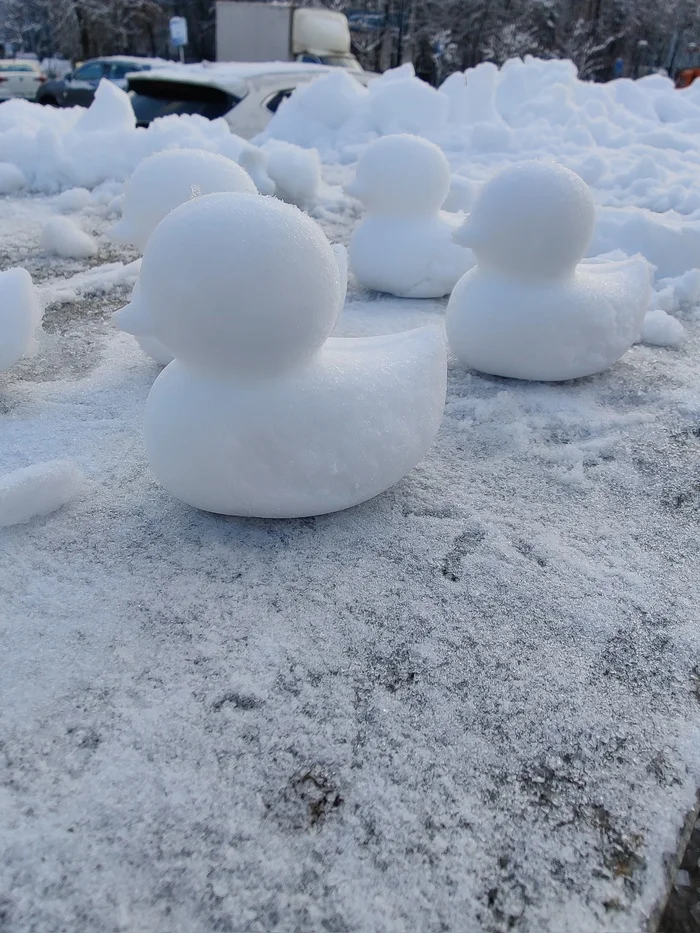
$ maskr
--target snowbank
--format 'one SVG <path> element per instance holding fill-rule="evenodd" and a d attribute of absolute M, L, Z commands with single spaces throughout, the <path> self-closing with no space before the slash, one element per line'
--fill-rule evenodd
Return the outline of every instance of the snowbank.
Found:
<path fill-rule="evenodd" d="M 574 64 L 567 61 L 542 61 L 528 57 L 507 61 L 500 70 L 490 62 L 450 76 L 437 91 L 417 79 L 410 64 L 384 74 L 364 89 L 346 73 L 332 74 L 296 91 L 279 109 L 257 143 L 273 138 L 319 149 L 323 162 L 352 163 L 376 136 L 404 131 L 422 135 L 441 146 L 457 172 L 482 182 L 506 162 L 543 157 L 554 158 L 578 172 L 597 192 L 599 204 L 619 207 L 633 205 L 656 211 L 674 210 L 683 215 L 700 218 L 698 135 L 700 131 L 700 87 L 677 91 L 670 80 L 657 76 L 599 84 L 579 81 Z"/>
<path fill-rule="evenodd" d="M 261 194 L 275 194 L 275 185 L 267 173 L 267 159 L 260 149 L 232 133 L 224 119 L 211 121 L 199 116 L 172 116 L 158 119 L 147 128 L 137 128 L 128 95 L 113 84 L 103 80 L 91 108 L 52 108 L 17 99 L 0 104 L 0 193 L 17 190 L 24 185 L 31 191 L 55 193 L 74 188 L 93 189 L 109 180 L 125 181 L 143 159 L 157 151 L 173 148 L 201 149 L 225 155 L 242 165 L 249 172 Z"/>

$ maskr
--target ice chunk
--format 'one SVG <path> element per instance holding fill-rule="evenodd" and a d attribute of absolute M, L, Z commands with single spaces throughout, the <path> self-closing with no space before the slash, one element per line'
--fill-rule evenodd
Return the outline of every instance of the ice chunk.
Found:
<path fill-rule="evenodd" d="M 73 462 L 62 460 L 54 460 L 19 469 L 0 477 L 0 527 L 26 523 L 34 518 L 50 514 L 79 495 L 84 480 Z"/>

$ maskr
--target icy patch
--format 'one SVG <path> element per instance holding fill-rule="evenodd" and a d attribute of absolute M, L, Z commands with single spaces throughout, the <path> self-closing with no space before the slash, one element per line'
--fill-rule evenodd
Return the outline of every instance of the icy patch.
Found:
<path fill-rule="evenodd" d="M 82 230 L 71 220 L 65 217 L 53 217 L 44 227 L 40 242 L 41 248 L 50 253 L 66 258 L 85 259 L 97 254 L 97 245 L 94 239 Z"/>
<path fill-rule="evenodd" d="M 0 477 L 0 527 L 26 523 L 37 517 L 48 515 L 74 499 L 81 490 L 83 479 L 73 462 L 61 460 L 54 460 L 20 469 Z"/>

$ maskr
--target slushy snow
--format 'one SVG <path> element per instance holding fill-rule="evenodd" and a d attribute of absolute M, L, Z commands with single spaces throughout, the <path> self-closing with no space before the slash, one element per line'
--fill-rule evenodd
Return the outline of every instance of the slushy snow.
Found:
<path fill-rule="evenodd" d="M 35 518 L 50 514 L 69 502 L 79 494 L 83 480 L 74 463 L 62 460 L 54 460 L 19 469 L 0 477 L 0 527 L 26 523 Z"/>
<path fill-rule="evenodd" d="M 143 251 L 149 238 L 162 219 L 172 210 L 191 198 L 218 192 L 256 193 L 256 186 L 243 168 L 231 159 L 203 150 L 174 149 L 154 154 L 141 162 L 125 185 L 122 206 L 122 219 L 110 230 L 110 236 L 118 241 L 128 243 Z"/>
<path fill-rule="evenodd" d="M 352 234 L 349 250 L 350 266 L 359 283 L 369 288 L 399 296 L 415 298 L 441 297 L 450 293 L 457 281 L 473 263 L 471 254 L 460 249 L 451 241 L 461 220 L 441 210 L 450 192 L 451 182 L 448 160 L 437 146 L 417 136 L 403 134 L 384 137 L 372 144 L 358 161 L 355 179 L 346 188 L 347 193 L 359 199 L 367 208 L 368 214 Z"/>
<path fill-rule="evenodd" d="M 76 223 L 69 218 L 56 216 L 49 220 L 42 231 L 41 240 L 41 248 L 50 253 L 66 258 L 82 259 L 91 257 L 97 253 L 97 245 L 94 239 L 78 227 Z"/>
<path fill-rule="evenodd" d="M 524 162 L 500 173 L 482 188 L 471 215 L 455 239 L 473 250 L 478 265 L 457 284 L 448 304 L 447 329 L 451 349 L 464 366 L 494 375 L 533 380 L 560 381 L 591 375 L 612 366 L 639 338 L 651 295 L 651 270 L 642 256 L 628 260 L 581 263 L 595 226 L 595 207 L 590 191 L 580 177 L 561 166 L 539 162 Z"/>
<path fill-rule="evenodd" d="M 34 350 L 37 331 L 40 329 L 43 309 L 29 273 L 24 268 L 14 268 L 0 273 L 0 373 L 5 372 L 21 358 Z"/>
<path fill-rule="evenodd" d="M 431 327 L 394 335 L 362 339 L 330 338 L 345 299 L 345 272 L 319 226 L 302 212 L 279 201 L 239 194 L 217 194 L 190 201 L 170 213 L 158 227 L 146 246 L 139 284 L 140 307 L 131 308 L 130 321 L 171 349 L 176 359 L 157 377 L 146 406 L 145 443 L 153 473 L 173 495 L 198 508 L 228 514 L 276 518 L 315 515 L 344 509 L 377 495 L 408 473 L 431 447 L 441 421 L 446 387 L 445 345 L 441 330 Z"/>

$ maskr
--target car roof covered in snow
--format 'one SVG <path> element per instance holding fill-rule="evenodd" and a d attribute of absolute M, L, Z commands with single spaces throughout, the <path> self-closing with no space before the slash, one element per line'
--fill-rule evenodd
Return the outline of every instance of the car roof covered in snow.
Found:
<path fill-rule="evenodd" d="M 317 77 L 336 70 L 333 66 L 309 63 L 285 62 L 269 62 L 201 63 L 188 65 L 172 64 L 167 68 L 159 68 L 156 74 L 138 73 L 138 80 L 153 80 L 197 84 L 216 88 L 239 95 L 247 92 L 250 81 L 267 76 L 286 76 L 296 79 Z"/>
<path fill-rule="evenodd" d="M 93 61 L 117 62 L 127 64 L 141 65 L 146 64 L 159 67 L 164 67 L 175 63 L 166 59 L 141 56 L 117 55 L 111 56 L 101 56 L 90 59 L 86 59 L 83 64 Z"/>

